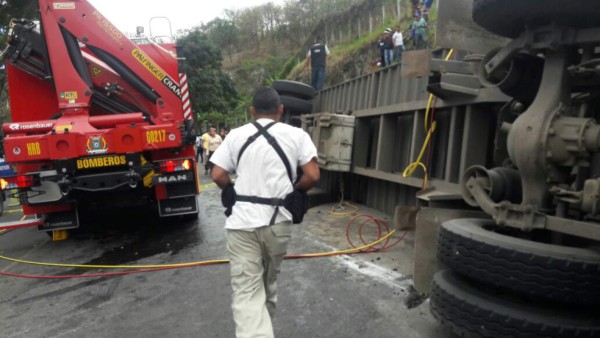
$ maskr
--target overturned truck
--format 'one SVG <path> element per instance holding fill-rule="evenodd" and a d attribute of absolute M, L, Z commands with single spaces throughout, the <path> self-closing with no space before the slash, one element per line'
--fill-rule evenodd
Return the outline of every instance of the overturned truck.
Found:
<path fill-rule="evenodd" d="M 430 294 L 431 311 L 442 324 L 462 337 L 600 337 L 600 123 L 600 2 L 581 0 L 446 0 L 439 3 L 438 46 L 427 65 L 422 64 L 424 51 L 404 52 L 402 64 L 321 91 L 316 98 L 316 111 L 329 112 L 352 110 L 357 121 L 349 173 L 323 172 L 322 187 L 335 190 L 337 182 L 344 182 L 347 196 L 373 207 L 388 211 L 396 210 L 396 219 L 415 219 L 400 214 L 416 214 L 415 286 L 419 292 Z M 408 178 L 406 167 L 424 167 L 427 171 Z M 420 149 L 429 149 L 423 157 L 414 161 Z M 437 97 L 437 102 L 428 99 L 429 92 Z"/>

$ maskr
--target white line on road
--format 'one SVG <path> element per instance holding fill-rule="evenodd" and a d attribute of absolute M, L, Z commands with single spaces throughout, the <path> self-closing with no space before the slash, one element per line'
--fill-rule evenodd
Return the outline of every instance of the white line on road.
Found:
<path fill-rule="evenodd" d="M 334 258 L 344 265 L 353 270 L 362 274 L 373 278 L 391 287 L 401 289 L 406 291 L 412 282 L 412 278 L 410 278 L 394 271 L 364 260 L 356 259 L 349 255 L 334 256 Z M 307 232 L 307 235 L 317 244 L 323 247 L 328 251 L 339 251 L 340 249 L 329 245 L 322 242 L 313 235 Z"/>

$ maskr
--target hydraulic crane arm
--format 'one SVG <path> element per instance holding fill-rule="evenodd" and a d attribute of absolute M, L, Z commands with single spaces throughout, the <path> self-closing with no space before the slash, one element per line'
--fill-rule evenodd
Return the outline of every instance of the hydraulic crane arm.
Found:
<path fill-rule="evenodd" d="M 179 85 L 177 68 L 165 69 L 123 34 L 86 0 L 73 1 L 39 0 L 39 5 L 43 31 L 60 111 L 67 114 L 75 109 L 79 112 L 89 109 L 91 99 L 94 94 L 93 82 L 85 62 L 80 45 L 85 45 L 84 51 L 88 51 L 117 73 L 125 82 L 153 104 L 151 115 L 154 122 L 166 122 L 181 118 L 181 89 Z M 165 49 L 157 51 L 161 58 L 177 58 Z M 177 61 L 169 63 L 177 66 Z"/>

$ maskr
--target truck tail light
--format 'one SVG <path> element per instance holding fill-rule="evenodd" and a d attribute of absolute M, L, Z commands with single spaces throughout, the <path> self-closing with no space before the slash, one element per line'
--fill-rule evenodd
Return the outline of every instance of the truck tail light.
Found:
<path fill-rule="evenodd" d="M 0 189 L 5 190 L 21 188 L 26 188 L 34 186 L 34 176 L 30 175 L 19 175 L 21 176 L 6 177 L 0 178 Z"/>
<path fill-rule="evenodd" d="M 192 161 L 190 160 L 170 160 L 168 161 L 162 162 L 159 164 L 161 173 L 169 173 L 181 171 L 186 171 L 191 169 L 192 167 Z"/>

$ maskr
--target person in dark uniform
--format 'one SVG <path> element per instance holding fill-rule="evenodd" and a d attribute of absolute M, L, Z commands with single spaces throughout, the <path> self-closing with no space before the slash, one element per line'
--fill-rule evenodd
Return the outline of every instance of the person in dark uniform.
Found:
<path fill-rule="evenodd" d="M 384 43 L 385 45 L 384 39 L 384 35 L 383 33 L 379 35 L 379 39 L 377 42 L 377 47 L 379 50 L 380 60 L 377 65 L 382 68 L 386 67 L 385 56 L 385 52 Z"/>
<path fill-rule="evenodd" d="M 306 59 L 305 68 L 307 68 L 310 62 L 311 68 L 311 84 L 314 89 L 318 91 L 322 89 L 324 85 L 325 81 L 326 67 L 326 60 L 330 53 L 328 48 L 325 44 L 321 42 L 321 38 L 319 37 L 314 45 L 308 50 Z"/>

